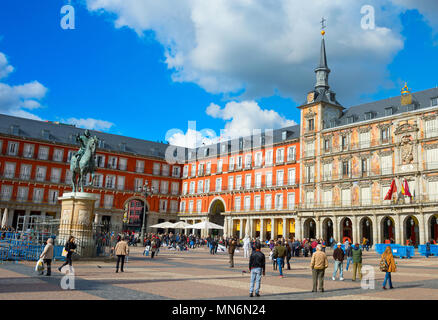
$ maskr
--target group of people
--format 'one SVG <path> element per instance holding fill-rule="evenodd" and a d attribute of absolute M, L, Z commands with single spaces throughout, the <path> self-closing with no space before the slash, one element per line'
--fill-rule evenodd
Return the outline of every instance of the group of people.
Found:
<path fill-rule="evenodd" d="M 44 265 L 46 265 L 46 276 L 51 276 L 51 264 L 53 259 L 54 253 L 54 238 L 48 238 L 45 246 L 39 258 L 43 260 Z M 62 272 L 62 268 L 67 265 L 72 266 L 72 258 L 73 254 L 76 250 L 77 246 L 75 242 L 75 236 L 70 236 L 66 243 L 64 247 L 65 255 L 65 261 L 58 269 L 59 272 Z"/>

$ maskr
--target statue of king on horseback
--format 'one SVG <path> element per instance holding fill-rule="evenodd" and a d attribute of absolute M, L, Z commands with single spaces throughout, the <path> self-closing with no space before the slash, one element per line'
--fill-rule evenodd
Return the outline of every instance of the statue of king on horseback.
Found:
<path fill-rule="evenodd" d="M 72 186 L 72 192 L 76 192 L 80 187 L 80 191 L 83 192 L 84 181 L 88 173 L 90 173 L 92 178 L 91 181 L 93 181 L 94 177 L 94 171 L 96 170 L 95 161 L 95 156 L 98 140 L 96 136 L 92 137 L 88 129 L 86 129 L 83 135 L 76 135 L 76 141 L 80 143 L 80 148 L 72 157 L 70 161 L 70 169 L 72 173 L 72 178 L 71 182 Z"/>

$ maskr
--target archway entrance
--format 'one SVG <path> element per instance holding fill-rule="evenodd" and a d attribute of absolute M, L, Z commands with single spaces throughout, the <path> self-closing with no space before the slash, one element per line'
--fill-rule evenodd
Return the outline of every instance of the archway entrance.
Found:
<path fill-rule="evenodd" d="M 145 210 L 145 215 L 147 214 L 148 210 L 147 206 L 143 200 L 138 199 L 134 199 L 128 202 L 128 221 L 124 225 L 124 231 L 133 232 L 141 232 L 142 227 L 143 223 L 143 214 Z M 147 218 L 145 224 L 145 229 L 147 226 Z"/>
<path fill-rule="evenodd" d="M 395 244 L 395 223 L 393 219 L 389 217 L 385 217 L 382 221 L 382 228 L 383 232 L 382 235 L 383 240 L 382 238 L 383 243 L 389 243 L 394 242 Z"/>
<path fill-rule="evenodd" d="M 363 238 L 364 238 L 368 239 L 371 246 L 373 245 L 372 230 L 372 221 L 368 218 L 363 218 L 360 222 L 360 239 L 362 242 Z"/>
<path fill-rule="evenodd" d="M 312 219 L 307 219 L 304 224 L 304 236 L 305 238 L 314 239 L 316 238 L 316 224 L 314 220 Z"/>
<path fill-rule="evenodd" d="M 348 240 L 350 244 L 354 241 L 358 242 L 357 239 L 353 239 L 352 236 L 352 223 L 350 219 L 348 218 L 344 218 L 341 223 L 341 230 L 342 240 L 343 244 L 346 240 Z"/>
<path fill-rule="evenodd" d="M 419 224 L 417 218 L 413 216 L 410 216 L 405 219 L 404 225 L 406 238 L 405 239 L 405 244 L 409 244 L 414 246 L 418 246 L 420 238 L 419 237 Z"/>
<path fill-rule="evenodd" d="M 425 239 L 428 240 L 434 240 L 431 242 L 437 242 L 438 240 L 438 216 L 436 215 L 435 215 L 431 217 L 429 222 L 430 232 L 430 239 Z"/>
<path fill-rule="evenodd" d="M 333 236 L 334 239 L 333 228 L 333 221 L 329 218 L 328 218 L 324 220 L 323 225 L 323 238 L 328 246 L 330 245 L 330 240 Z"/>
<path fill-rule="evenodd" d="M 224 216 L 220 214 L 225 211 L 225 207 L 223 201 L 219 199 L 215 200 L 214 200 L 210 207 L 210 210 L 208 216 L 210 222 L 217 224 L 221 226 L 224 226 Z M 224 235 L 223 234 L 223 230 L 219 230 L 213 229 L 208 231 L 210 232 L 209 233 L 214 236 Z"/>

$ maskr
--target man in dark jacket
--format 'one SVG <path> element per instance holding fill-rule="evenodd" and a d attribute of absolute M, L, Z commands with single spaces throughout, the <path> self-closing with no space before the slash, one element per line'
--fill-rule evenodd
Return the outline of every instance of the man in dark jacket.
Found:
<path fill-rule="evenodd" d="M 338 242 L 337 247 L 334 251 L 333 256 L 335 261 L 334 266 L 334 271 L 333 273 L 332 280 L 336 280 L 337 271 L 339 268 L 340 278 L 339 280 L 342 281 L 344 280 L 343 275 L 343 268 L 344 252 L 341 247 L 341 243 L 339 243 Z"/>
<path fill-rule="evenodd" d="M 262 273 L 265 277 L 265 255 L 261 251 L 261 244 L 257 241 L 255 244 L 255 251 L 251 254 L 249 262 L 249 269 L 251 273 L 250 293 L 249 296 L 253 298 L 254 286 L 255 282 L 255 292 L 256 296 L 260 296 L 259 292 L 260 290 L 261 279 Z"/>
<path fill-rule="evenodd" d="M 234 253 L 237 245 L 237 241 L 233 238 L 230 242 L 228 248 L 229 258 L 230 268 L 233 268 L 234 266 Z"/>

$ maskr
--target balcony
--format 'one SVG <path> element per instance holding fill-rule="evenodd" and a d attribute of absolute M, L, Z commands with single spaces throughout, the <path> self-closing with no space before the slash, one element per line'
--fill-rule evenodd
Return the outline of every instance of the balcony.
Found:
<path fill-rule="evenodd" d="M 304 156 L 305 158 L 310 157 L 314 157 L 315 155 L 315 150 L 308 150 L 304 151 Z"/>
<path fill-rule="evenodd" d="M 30 178 L 30 173 L 21 173 L 20 175 L 20 179 L 23 180 L 29 180 Z"/>
<path fill-rule="evenodd" d="M 393 168 L 391 167 L 382 167 L 381 170 L 381 175 L 392 175 L 393 173 Z"/>
<path fill-rule="evenodd" d="M 13 179 L 15 178 L 15 171 L 9 170 L 5 170 L 3 176 L 4 178 Z"/>
<path fill-rule="evenodd" d="M 434 170 L 438 169 L 438 162 L 427 162 L 426 165 L 426 170 Z"/>
<path fill-rule="evenodd" d="M 135 171 L 135 172 L 140 173 L 144 173 L 144 167 L 140 166 L 136 166 Z"/>

